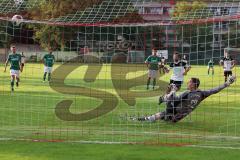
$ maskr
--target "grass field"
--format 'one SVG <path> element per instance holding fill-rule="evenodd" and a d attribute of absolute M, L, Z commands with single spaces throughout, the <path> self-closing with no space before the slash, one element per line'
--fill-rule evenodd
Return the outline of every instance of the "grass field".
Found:
<path fill-rule="evenodd" d="M 138 145 L 116 145 L 90 144 L 68 143 L 48 143 L 40 142 L 42 143 L 25 142 L 13 141 L 7 142 L 0 142 L 0 159 L 3 160 L 65 160 L 69 159 L 74 160 L 80 160 L 78 159 L 87 160 L 114 160 L 112 159 L 121 160 L 157 160 L 197 160 L 229 160 L 236 159 L 239 155 L 239 150 L 228 149 L 204 148 L 181 147 L 165 146 Z"/>
<path fill-rule="evenodd" d="M 146 66 L 134 64 L 130 65 L 103 65 L 100 69 L 100 73 L 96 74 L 98 66 L 93 64 L 88 68 L 85 64 L 70 73 L 64 81 L 65 85 L 75 86 L 71 89 L 76 89 L 83 90 L 78 92 L 69 94 L 63 94 L 69 92 L 70 88 L 66 87 L 64 93 L 59 93 L 52 89 L 47 82 L 42 83 L 43 67 L 41 64 L 27 64 L 24 71 L 21 75 L 21 82 L 20 87 L 16 89 L 14 93 L 10 93 L 10 88 L 9 73 L 0 73 L 0 137 L 4 140 L 8 139 L 13 140 L 47 141 L 68 142 L 96 142 L 115 143 L 115 145 L 105 146 L 106 152 L 112 152 L 116 147 L 127 151 L 126 156 L 134 153 L 137 149 L 142 150 L 146 147 L 146 154 L 150 149 L 157 152 L 152 154 L 157 157 L 159 146 L 189 146 L 180 148 L 170 147 L 160 147 L 169 154 L 175 151 L 182 150 L 188 152 L 199 152 L 204 156 L 210 150 L 202 149 L 187 148 L 191 146 L 227 147 L 240 148 L 240 123 L 239 118 L 240 114 L 238 98 L 240 94 L 239 82 L 226 89 L 220 93 L 212 96 L 207 99 L 189 116 L 177 124 L 172 124 L 164 122 L 148 123 L 141 123 L 128 121 L 126 117 L 130 115 L 137 116 L 152 114 L 164 109 L 164 105 L 157 106 L 158 96 L 162 90 L 150 91 L 146 91 L 145 82 Z M 95 94 L 107 100 L 109 105 L 113 105 L 113 99 L 116 99 L 116 108 L 111 112 L 88 121 L 65 121 L 56 116 L 55 111 L 56 105 L 63 100 L 71 100 L 73 103 L 70 108 L 71 114 L 78 114 L 92 110 L 101 104 L 102 100 L 93 96 Z M 199 77 L 201 81 L 200 89 L 208 89 L 219 85 L 223 83 L 223 73 L 222 68 L 215 66 L 215 76 L 208 76 L 206 66 L 194 66 L 186 77 L 182 90 L 186 89 L 186 81 L 191 77 Z M 25 145 L 31 148 L 35 146 L 48 146 L 49 143 L 30 143 L 26 145 L 28 142 L 11 141 L 9 142 L 1 142 L 9 146 L 9 150 L 5 149 L 0 152 L 0 156 L 5 153 L 14 156 L 18 156 L 18 152 L 25 152 L 28 147 L 19 149 L 14 147 Z M 90 144 L 92 145 L 56 143 L 49 146 L 64 148 L 76 146 L 90 152 L 94 149 L 103 147 L 102 145 Z M 159 77 L 162 81 L 168 82 L 170 74 Z M 126 82 L 136 83 L 127 91 Z M 138 144 L 133 146 L 129 145 L 116 145 L 116 143 L 133 143 Z M 239 68 L 235 68 L 233 72 L 239 76 Z M 221 149 L 213 151 L 221 157 Z M 121 159 L 127 159 L 120 155 L 116 152 L 115 156 Z M 190 159 L 195 158 L 185 154 L 185 159 Z M 32 152 L 32 155 L 37 156 L 41 153 Z M 135 153 L 140 155 L 145 156 L 145 152 Z M 136 104 L 131 105 L 135 96 Z M 101 156 L 102 152 L 98 151 L 97 155 Z M 115 77 L 110 73 L 114 70 Z M 3 71 L 3 65 L 1 65 L 0 71 Z M 148 144 L 147 147 L 139 144 Z M 116 88 L 115 84 L 122 87 Z M 58 64 L 54 66 L 56 68 L 61 64 Z M 78 95 L 84 92 L 84 96 Z M 104 159 L 112 159 L 110 156 Z M 25 158 L 20 156 L 18 159 Z M 10 154 L 10 150 L 14 150 Z M 179 159 L 176 157 L 172 159 Z M 51 155 L 43 154 L 47 156 Z"/>

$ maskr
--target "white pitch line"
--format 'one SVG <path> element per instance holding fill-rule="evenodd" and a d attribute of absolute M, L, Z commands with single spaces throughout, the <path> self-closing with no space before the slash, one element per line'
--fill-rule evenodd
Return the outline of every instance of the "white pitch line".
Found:
<path fill-rule="evenodd" d="M 199 148 L 203 148 L 218 149 L 227 149 L 236 150 L 240 150 L 240 147 L 232 147 L 218 146 L 211 146 L 197 145 L 188 145 L 186 146 L 182 146 L 185 147 L 190 147 Z"/>

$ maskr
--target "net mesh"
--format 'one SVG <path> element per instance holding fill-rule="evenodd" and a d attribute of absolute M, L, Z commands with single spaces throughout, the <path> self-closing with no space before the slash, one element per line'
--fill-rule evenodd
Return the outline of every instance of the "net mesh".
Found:
<path fill-rule="evenodd" d="M 9 14 L 13 14 L 28 10 L 29 9 L 30 9 L 39 5 L 39 1 L 37 0 L 1 0 L 0 3 L 0 14 L 6 15 Z"/>
<path fill-rule="evenodd" d="M 35 17 L 24 13 L 30 11 L 42 6 L 47 3 L 46 1 L 26 0 L 15 1 L 13 0 L 3 0 L 0 4 L 1 9 L 0 14 L 2 15 L 1 19 L 5 20 L 9 20 L 9 16 L 16 14 L 24 14 L 25 23 L 41 23 L 58 25 L 83 26 L 87 26 L 92 25 L 96 26 L 103 25 L 140 25 L 144 26 L 149 25 L 167 25 L 177 23 L 200 23 L 238 19 L 239 17 L 239 6 L 240 4 L 238 0 L 229 1 L 225 0 L 213 1 L 212 3 L 208 4 L 204 2 L 185 2 L 184 7 L 181 3 L 174 5 L 174 1 L 163 1 L 141 0 L 127 0 L 119 1 L 115 0 L 105 1 L 107 0 L 92 1 L 87 4 L 82 4 L 78 5 L 81 10 L 74 9 L 70 12 L 56 14 L 48 15 L 47 19 L 43 17 Z M 74 4 L 79 2 L 76 1 Z"/>
<path fill-rule="evenodd" d="M 115 0 L 109 0 L 111 1 L 104 0 L 101 4 L 97 5 L 92 6 L 94 7 L 87 8 L 83 11 L 78 11 L 78 12 L 57 18 L 50 19 L 50 21 L 58 23 L 60 22 L 65 23 L 84 23 L 88 24 L 95 23 L 104 23 L 108 22 L 110 23 L 116 21 L 119 17 L 125 17 L 126 18 L 123 20 L 131 19 L 134 23 L 134 19 L 130 15 L 137 11 L 133 4 L 134 3 L 130 0 L 125 0 L 121 1 Z M 126 17 L 124 16 L 128 16 L 130 17 Z"/>
<path fill-rule="evenodd" d="M 200 77 L 202 90 L 212 88 L 224 83 L 223 68 L 218 66 L 218 62 L 224 55 L 224 48 L 231 50 L 231 56 L 239 62 L 239 44 L 240 37 L 238 16 L 239 12 L 239 1 L 231 1 L 223 0 L 212 3 L 206 8 L 187 13 L 177 17 L 172 17 L 170 12 L 174 5 L 168 2 L 147 1 L 113 0 L 108 1 L 104 0 L 99 3 L 75 12 L 48 19 L 32 19 L 27 16 L 23 16 L 24 20 L 20 26 L 15 26 L 11 21 L 12 14 L 20 14 L 38 5 L 39 1 L 24 1 L 16 6 L 14 1 L 7 0 L 0 2 L 1 14 L 0 28 L 1 32 L 0 47 L 1 70 L 3 68 L 3 64 L 10 52 L 9 48 L 11 44 L 15 44 L 18 52 L 24 52 L 27 62 L 21 75 L 21 83 L 13 94 L 10 90 L 10 84 L 8 72 L 0 75 L 0 95 L 2 103 L 0 105 L 0 135 L 2 139 L 19 139 L 39 141 L 64 141 L 104 143 L 138 143 L 198 146 L 203 145 L 218 147 L 222 146 L 239 148 L 239 104 L 237 100 L 239 87 L 239 82 L 217 94 L 210 97 L 201 103 L 195 111 L 180 122 L 175 124 L 158 121 L 154 123 L 143 123 L 130 120 L 129 117 L 139 117 L 151 115 L 165 109 L 165 105 L 157 105 L 159 96 L 166 90 L 160 84 L 168 84 L 171 74 L 158 74 L 156 90 L 146 90 L 147 74 L 148 70 L 144 63 L 145 59 L 151 54 L 152 47 L 156 47 L 161 53 L 168 53 L 168 64 L 172 62 L 172 54 L 176 51 L 186 55 L 188 63 L 192 65 L 192 69 L 186 77 L 180 93 L 187 89 L 187 80 L 192 77 Z M 53 68 L 53 81 L 49 83 L 42 81 L 44 65 L 39 63 L 48 50 L 48 48 L 52 48 L 57 61 Z M 207 74 L 207 64 L 211 58 L 215 64 L 213 76 Z M 232 73 L 238 76 L 239 68 L 235 67 Z M 156 8 L 157 5 L 165 7 Z"/>

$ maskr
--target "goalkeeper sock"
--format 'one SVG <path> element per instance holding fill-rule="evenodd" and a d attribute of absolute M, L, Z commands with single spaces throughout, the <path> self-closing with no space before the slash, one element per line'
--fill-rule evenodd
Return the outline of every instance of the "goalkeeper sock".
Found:
<path fill-rule="evenodd" d="M 156 120 L 156 119 L 155 115 L 151 115 L 153 116 L 145 117 L 141 117 L 136 120 L 140 121 L 144 121 L 155 122 Z"/>
<path fill-rule="evenodd" d="M 155 115 L 153 115 L 151 116 L 145 118 L 149 121 L 152 122 L 156 121 L 156 119 Z"/>

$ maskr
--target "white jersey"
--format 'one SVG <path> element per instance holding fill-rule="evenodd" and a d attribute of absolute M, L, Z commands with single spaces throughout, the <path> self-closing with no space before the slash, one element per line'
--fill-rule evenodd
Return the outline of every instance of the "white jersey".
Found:
<path fill-rule="evenodd" d="M 224 64 L 223 65 L 224 71 L 231 71 L 232 67 L 232 60 L 233 59 L 224 57 L 220 62 Z"/>
<path fill-rule="evenodd" d="M 181 61 L 187 64 L 188 64 L 188 63 L 187 59 L 182 59 Z"/>
<path fill-rule="evenodd" d="M 188 66 L 185 62 L 181 61 L 180 61 L 176 63 L 171 63 L 170 66 L 173 70 L 173 73 L 171 77 L 171 80 L 178 81 L 183 81 L 184 79 L 184 75 L 182 74 L 186 71 L 185 70 Z"/>

